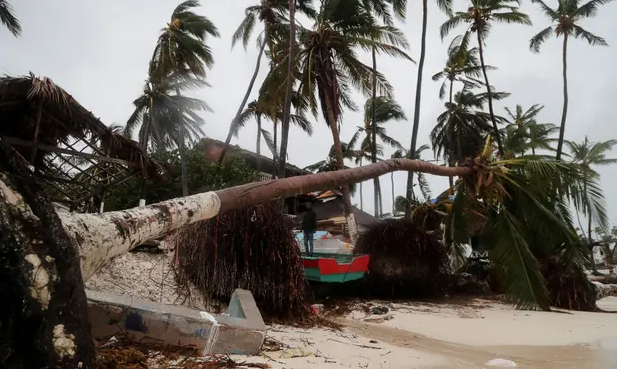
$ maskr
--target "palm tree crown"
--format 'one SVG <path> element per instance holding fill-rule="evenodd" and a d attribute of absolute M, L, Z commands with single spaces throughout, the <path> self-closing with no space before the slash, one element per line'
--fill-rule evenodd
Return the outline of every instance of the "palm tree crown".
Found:
<path fill-rule="evenodd" d="M 552 24 L 535 35 L 530 41 L 530 49 L 535 52 L 539 52 L 542 44 L 552 35 L 561 36 L 570 36 L 583 39 L 593 46 L 599 45 L 604 46 L 608 45 L 602 37 L 597 36 L 581 27 L 577 23 L 586 18 L 592 17 L 596 15 L 599 7 L 613 0 L 591 0 L 584 4 L 579 6 L 579 0 L 558 0 L 558 6 L 554 9 L 550 7 L 542 0 L 532 0 L 533 3 L 538 4 L 542 13 L 548 17 Z"/>

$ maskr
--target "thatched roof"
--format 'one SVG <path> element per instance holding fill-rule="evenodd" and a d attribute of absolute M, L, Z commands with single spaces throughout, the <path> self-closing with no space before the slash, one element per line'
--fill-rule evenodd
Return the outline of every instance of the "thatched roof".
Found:
<path fill-rule="evenodd" d="M 48 78 L 38 78 L 31 74 L 29 76 L 0 78 L 0 135 L 5 142 L 11 144 L 34 169 L 37 176 L 48 183 L 52 200 L 77 206 L 105 187 L 118 184 L 133 176 L 158 177 L 163 168 L 147 156 L 138 143 L 125 137 L 108 127 L 82 106 L 69 94 Z"/>
<path fill-rule="evenodd" d="M 204 152 L 206 160 L 212 162 L 217 162 L 226 143 L 215 139 L 207 138 L 203 138 L 196 146 Z M 236 145 L 230 145 L 226 155 L 238 155 L 242 156 L 250 167 L 256 168 L 257 160 L 258 155 L 254 152 L 242 148 Z M 261 155 L 260 164 L 260 171 L 266 173 L 274 173 L 274 162 L 271 158 Z M 286 166 L 286 177 L 291 177 L 313 173 L 308 171 L 287 163 Z"/>

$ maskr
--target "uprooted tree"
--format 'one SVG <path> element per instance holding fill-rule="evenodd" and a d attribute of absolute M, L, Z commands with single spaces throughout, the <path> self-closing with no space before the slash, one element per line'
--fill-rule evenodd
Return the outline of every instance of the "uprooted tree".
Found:
<path fill-rule="evenodd" d="M 0 323 L 0 366 L 15 368 L 50 367 L 90 368 L 93 364 L 94 354 L 86 308 L 86 298 L 82 283 L 111 259 L 148 240 L 159 238 L 180 227 L 210 218 L 229 211 L 300 194 L 364 181 L 393 171 L 404 170 L 460 178 L 455 187 L 456 197 L 449 208 L 444 239 L 454 254 L 470 238 L 466 224 L 471 214 L 486 218 L 486 227 L 495 238 L 496 245 L 490 253 L 496 265 L 507 266 L 505 276 L 508 291 L 520 307 L 548 309 L 550 299 L 537 261 L 547 255 L 557 256 L 558 262 L 579 269 L 586 260 L 586 255 L 575 234 L 567 211 L 566 200 L 577 195 L 576 189 L 582 184 L 580 172 L 575 165 L 541 158 L 529 158 L 500 161 L 491 156 L 490 143 L 481 156 L 462 167 L 444 167 L 425 162 L 406 159 L 387 160 L 363 167 L 262 182 L 258 182 L 166 201 L 144 207 L 100 214 L 56 213 L 23 160 L 0 140 L 0 223 L 3 240 L 0 246 L 0 275 L 4 284 L 0 296 L 3 300 Z"/>

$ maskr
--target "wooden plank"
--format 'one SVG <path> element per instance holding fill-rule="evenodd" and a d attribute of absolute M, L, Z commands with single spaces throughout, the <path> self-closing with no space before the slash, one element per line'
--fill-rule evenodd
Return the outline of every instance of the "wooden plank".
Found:
<path fill-rule="evenodd" d="M 80 152 L 59 148 L 55 146 L 31 142 L 13 137 L 2 136 L 2 139 L 10 144 L 20 146 L 28 147 L 51 152 L 84 157 L 89 159 L 96 160 L 113 163 L 126 166 L 140 168 L 140 164 L 133 163 L 120 159 L 112 158 L 96 155 Z"/>

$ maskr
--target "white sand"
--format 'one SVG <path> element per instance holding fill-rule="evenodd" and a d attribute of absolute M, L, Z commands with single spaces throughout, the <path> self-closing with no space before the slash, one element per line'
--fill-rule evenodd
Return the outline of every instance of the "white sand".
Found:
<path fill-rule="evenodd" d="M 240 357 L 235 357 L 236 361 L 263 362 L 268 363 L 274 368 L 290 368 L 299 369 L 316 368 L 331 369 L 345 367 L 352 368 L 383 369 L 403 369 L 447 366 L 448 360 L 440 356 L 408 348 L 398 347 L 364 337 L 355 335 L 345 331 L 339 332 L 323 329 L 300 330 L 287 327 L 276 326 L 269 328 L 268 336 L 290 346 L 292 350 L 284 348 L 279 351 L 264 351 L 261 357 L 254 357 L 247 359 Z M 284 358 L 287 353 L 305 354 L 310 355 L 304 357 Z"/>
<path fill-rule="evenodd" d="M 334 368 L 365 368 L 370 369 L 425 368 L 436 369 L 455 368 L 464 369 L 487 368 L 484 364 L 494 359 L 502 358 L 514 361 L 520 368 L 547 369 L 616 369 L 614 359 L 606 361 L 608 366 L 597 365 L 606 358 L 617 358 L 617 314 L 572 312 L 556 313 L 517 311 L 506 305 L 484 300 L 474 300 L 456 304 L 435 304 L 414 302 L 406 304 L 383 304 L 390 307 L 393 319 L 376 324 L 363 321 L 364 313 L 357 311 L 340 322 L 348 326 L 341 333 L 322 329 L 300 330 L 288 327 L 274 327 L 267 334 L 293 348 L 304 350 L 308 357 L 280 358 L 291 351 L 264 352 L 269 357 L 236 358 L 238 361 L 267 362 L 275 369 Z M 183 304 L 198 308 L 203 308 L 203 302 L 192 292 L 192 302 L 177 294 L 175 278 L 169 267 L 170 255 L 138 253 L 124 255 L 114 260 L 86 283 L 88 288 L 131 296 L 171 304 Z M 617 311 L 617 297 L 608 297 L 598 302 L 599 308 Z M 371 305 L 382 305 L 379 301 Z"/>
<path fill-rule="evenodd" d="M 561 346 L 581 344 L 589 344 L 617 336 L 617 314 L 576 312 L 553 312 L 519 311 L 502 304 L 482 302 L 479 299 L 476 303 L 465 306 L 446 304 L 429 304 L 415 303 L 390 305 L 393 310 L 394 319 L 380 324 L 388 327 L 417 333 L 437 340 L 472 346 Z M 349 318 L 359 319 L 363 314 L 355 311 Z M 602 301 L 607 307 L 610 302 Z"/>

